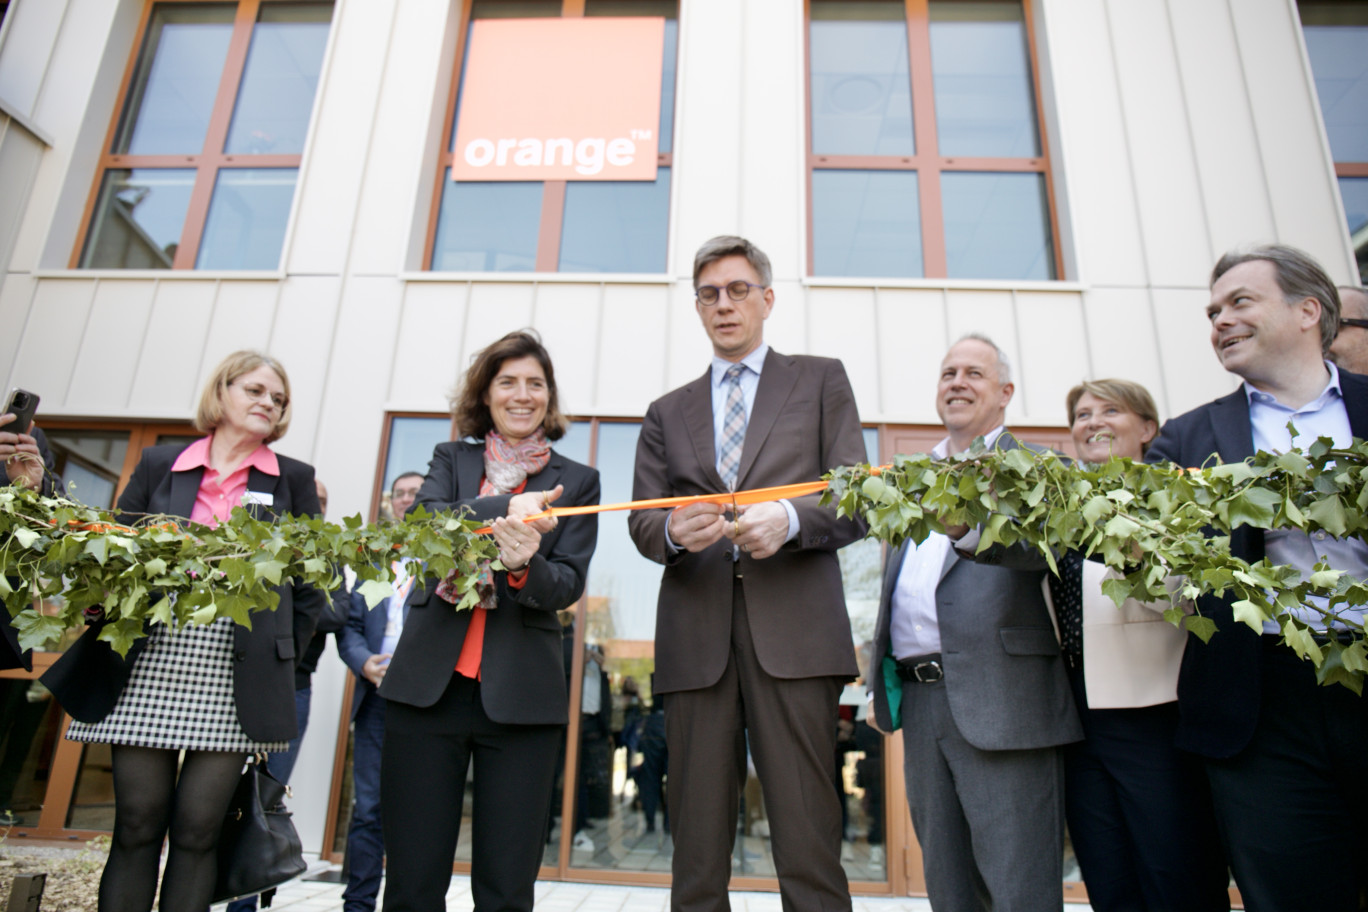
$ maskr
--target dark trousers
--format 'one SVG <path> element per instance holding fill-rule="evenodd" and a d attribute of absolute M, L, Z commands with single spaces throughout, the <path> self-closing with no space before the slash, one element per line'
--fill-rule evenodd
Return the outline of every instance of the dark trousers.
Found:
<path fill-rule="evenodd" d="M 384 851 L 381 806 L 381 769 L 385 727 L 385 700 L 372 692 L 366 695 L 353 720 L 353 785 L 354 801 L 347 839 L 346 855 L 349 879 L 342 896 L 344 912 L 374 912 L 383 873 Z"/>
<path fill-rule="evenodd" d="M 384 908 L 387 912 L 444 912 L 459 832 L 467 771 L 474 762 L 471 886 L 475 912 L 530 912 L 534 904 L 534 886 L 542 855 L 558 747 L 564 725 L 505 725 L 488 719 L 481 704 L 479 683 L 455 674 L 443 696 L 431 707 L 419 708 L 392 701 L 386 703 L 381 778 L 381 803 L 387 866 Z"/>
<path fill-rule="evenodd" d="M 742 785 L 746 782 L 746 735 L 764 792 L 766 811 L 771 824 L 771 843 L 784 912 L 822 912 L 852 908 L 846 876 L 840 864 L 841 812 L 833 787 L 837 711 L 841 682 L 835 678 L 775 679 L 761 669 L 752 644 L 741 580 L 734 584 L 731 657 L 721 680 L 707 689 L 669 693 L 665 715 L 669 761 L 667 798 L 674 845 L 671 905 L 674 912 L 721 912 L 730 908 L 727 894 Z"/>
<path fill-rule="evenodd" d="M 1176 749 L 1173 742 L 1179 719 L 1177 703 L 1135 708 L 1094 710 L 1087 707 L 1082 669 L 1069 673 L 1086 739 L 1064 747 L 1066 816 L 1073 845 L 1087 888 L 1089 901 L 1096 912 L 1229 912 L 1228 873 L 1219 845 L 1209 791 L 1200 758 Z"/>
<path fill-rule="evenodd" d="M 1299 909 L 1321 912 L 1354 912 L 1361 909 L 1362 892 L 1368 884 L 1368 701 L 1340 685 L 1318 686 L 1313 666 L 1265 635 L 1261 660 L 1262 701 L 1259 720 L 1250 743 L 1231 759 L 1208 760 L 1206 765 L 1223 842 L 1246 909 L 1252 912 Z"/>

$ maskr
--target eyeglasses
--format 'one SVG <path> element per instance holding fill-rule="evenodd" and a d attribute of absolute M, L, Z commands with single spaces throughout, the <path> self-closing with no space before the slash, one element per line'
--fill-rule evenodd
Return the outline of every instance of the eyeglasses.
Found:
<path fill-rule="evenodd" d="M 284 394 L 274 393 L 259 385 L 237 386 L 250 400 L 267 402 L 278 411 L 282 413 L 288 406 L 289 400 Z M 228 386 L 234 386 L 230 382 Z"/>
<path fill-rule="evenodd" d="M 1368 329 L 1368 319 L 1356 318 L 1346 318 L 1342 317 L 1340 320 L 1340 325 L 1337 333 L 1342 332 L 1345 326 L 1353 326 L 1361 328 Z"/>
<path fill-rule="evenodd" d="M 746 299 L 752 288 L 764 288 L 765 286 L 740 280 L 728 283 L 725 287 L 728 298 L 734 302 L 740 302 Z M 696 288 L 696 296 L 700 305 L 707 307 L 718 303 L 723 286 L 703 285 Z"/>

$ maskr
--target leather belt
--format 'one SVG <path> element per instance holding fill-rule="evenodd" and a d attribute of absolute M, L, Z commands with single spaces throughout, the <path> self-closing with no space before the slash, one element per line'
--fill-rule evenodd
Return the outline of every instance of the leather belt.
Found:
<path fill-rule="evenodd" d="M 897 660 L 896 673 L 902 681 L 914 683 L 933 683 L 943 680 L 944 674 L 940 653 Z"/>

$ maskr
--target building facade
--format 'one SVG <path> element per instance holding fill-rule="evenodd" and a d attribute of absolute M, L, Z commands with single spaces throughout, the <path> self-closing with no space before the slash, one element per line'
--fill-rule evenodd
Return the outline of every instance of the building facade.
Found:
<path fill-rule="evenodd" d="M 872 461 L 938 439 L 933 393 L 942 352 L 964 332 L 987 331 L 1011 356 L 1017 387 L 1008 422 L 1064 445 L 1064 393 L 1082 378 L 1122 376 L 1148 385 L 1166 418 L 1234 388 L 1210 351 L 1204 309 L 1209 268 L 1226 248 L 1275 240 L 1309 250 L 1338 282 L 1360 284 L 1368 267 L 1368 3 L 1279 0 L 675 0 L 12 0 L 0 10 L 0 376 L 43 397 L 40 417 L 80 498 L 109 505 L 146 444 L 185 436 L 203 380 L 226 353 L 246 346 L 272 352 L 291 372 L 295 419 L 277 450 L 312 463 L 331 490 L 331 515 L 382 516 L 393 477 L 425 466 L 433 444 L 450 436 L 447 396 L 472 353 L 511 328 L 536 327 L 555 358 L 563 408 L 578 419 L 561 448 L 602 471 L 605 502 L 629 499 L 637 423 L 651 400 L 705 370 L 710 349 L 693 310 L 691 255 L 711 235 L 741 233 L 772 256 L 776 302 L 765 337 L 776 350 L 842 358 L 856 393 Z M 481 22 L 615 17 L 661 19 L 659 119 L 630 132 L 636 154 L 656 157 L 655 179 L 598 180 L 611 143 L 510 140 L 489 155 L 563 159 L 587 179 L 451 180 L 461 152 L 462 99 Z M 604 658 L 575 662 L 571 742 L 557 817 L 590 822 L 551 831 L 545 876 L 664 883 L 669 844 L 644 830 L 632 768 L 646 765 L 644 751 L 615 747 L 634 714 L 623 680 L 649 681 L 657 568 L 635 555 L 618 514 L 604 520 L 573 647 L 600 646 Z M 61 715 L 34 690 L 7 727 L 0 800 L 33 838 L 108 830 L 107 757 L 60 740 Z M 869 738 L 851 705 L 840 784 L 849 812 L 845 857 L 854 887 L 865 892 L 921 892 L 920 861 L 903 798 L 899 744 Z M 340 853 L 347 804 L 346 673 L 330 648 L 315 678 L 314 711 L 295 780 L 295 818 L 308 848 Z M 735 863 L 739 886 L 773 887 L 759 791 L 749 789 Z M 879 550 L 860 545 L 845 556 L 856 648 L 869 638 Z M 543 88 L 567 75 L 546 59 L 527 55 L 518 65 Z"/>

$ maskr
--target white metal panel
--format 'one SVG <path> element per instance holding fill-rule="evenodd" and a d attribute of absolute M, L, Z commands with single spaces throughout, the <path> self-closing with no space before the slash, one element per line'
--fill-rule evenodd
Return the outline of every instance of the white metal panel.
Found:
<path fill-rule="evenodd" d="M 1143 284 L 1145 280 L 1143 249 L 1131 172 L 1131 154 L 1128 147 L 1105 7 L 1094 0 L 1042 0 L 1042 16 L 1047 34 L 1061 148 L 1054 150 L 1057 179 L 1068 183 L 1073 236 L 1077 244 L 1078 279 L 1099 284 Z"/>
<path fill-rule="evenodd" d="M 870 353 L 877 355 L 881 391 L 875 404 L 867 404 L 863 397 L 859 400 L 862 420 L 898 423 L 940 424 L 934 397 L 940 366 L 949 344 L 945 291 L 929 289 L 878 289 L 877 294 L 876 322 Z"/>
<path fill-rule="evenodd" d="M 692 286 L 687 281 L 672 286 L 667 321 L 665 355 L 660 384 L 649 397 L 653 400 L 662 394 L 700 376 L 710 363 L 712 348 L 699 316 Z M 693 256 L 692 250 L 686 258 L 691 272 Z M 644 383 L 643 388 L 650 391 Z"/>
<path fill-rule="evenodd" d="M 201 389 L 195 373 L 206 343 L 219 285 L 207 280 L 202 282 L 176 281 L 159 282 L 155 293 L 133 380 L 128 408 L 132 416 L 192 418 Z"/>
<path fill-rule="evenodd" d="M 535 285 L 492 283 L 486 284 L 476 283 L 471 288 L 466 330 L 459 349 L 453 348 L 451 352 L 450 369 L 453 377 L 470 363 L 471 356 L 508 332 L 531 325 L 534 299 L 539 293 L 539 287 Z"/>
<path fill-rule="evenodd" d="M 793 230 L 807 221 L 803 195 L 795 191 L 804 185 L 806 122 L 804 107 L 804 5 L 790 0 L 748 0 L 740 5 L 745 46 L 737 59 L 741 66 L 740 121 L 735 134 L 741 176 L 739 230 L 770 255 L 776 278 L 797 278 L 800 273 L 802 235 Z M 706 133 L 712 141 L 719 144 L 718 124 L 713 124 Z M 713 51 L 709 66 L 717 66 L 723 60 Z M 718 202 L 714 191 L 703 197 L 711 203 Z M 708 40 L 711 45 L 718 37 L 712 34 Z"/>
<path fill-rule="evenodd" d="M 411 282 L 403 285 L 403 301 L 389 387 L 388 400 L 399 408 L 428 408 L 444 410 L 447 404 L 447 395 L 455 384 L 460 367 L 447 357 L 432 357 L 435 351 L 462 351 L 470 285 L 466 283 Z"/>
<path fill-rule="evenodd" d="M 803 286 L 795 279 L 776 279 L 773 284 L 775 302 L 764 328 L 764 340 L 773 348 L 787 354 L 810 352 L 811 338 L 809 334 L 808 309 L 808 297 Z M 699 330 L 703 329 L 700 321 Z"/>
<path fill-rule="evenodd" d="M 291 446 L 300 452 L 311 455 L 316 437 L 341 291 L 341 281 L 335 277 L 311 277 L 295 276 L 282 283 L 267 349 L 282 365 L 291 378 L 292 419 L 288 435 Z M 376 376 L 373 381 L 383 386 L 383 376 Z"/>
<path fill-rule="evenodd" d="M 0 93 L 8 103 L 24 114 L 33 115 L 63 24 L 69 5 L 65 0 L 30 0 L 10 4 L 5 44 L 0 49 Z"/>
<path fill-rule="evenodd" d="M 598 344 L 586 338 L 584 352 L 596 352 L 596 366 L 584 365 L 594 371 L 596 379 L 595 408 L 600 414 L 641 418 L 656 395 L 660 372 L 661 353 L 664 347 L 671 289 L 662 285 L 643 286 L 609 285 L 604 286 Z M 539 323 L 543 309 L 539 300 Z"/>
<path fill-rule="evenodd" d="M 1300 247 L 1319 259 L 1339 282 L 1357 274 L 1347 256 L 1336 181 L 1325 152 L 1314 93 L 1302 55 L 1299 24 L 1293 4 L 1285 0 L 1242 0 L 1231 5 L 1244 76 L 1253 107 L 1254 121 L 1271 195 L 1278 241 Z"/>
<path fill-rule="evenodd" d="M 9 387 L 18 384 L 13 371 L 23 336 L 23 332 L 31 310 L 31 304 L 37 292 L 37 281 L 27 274 L 10 274 L 0 278 L 0 326 L 6 327 L 6 331 L 0 334 L 0 378 L 4 378 L 5 384 L 0 395 L 7 394 Z"/>
<path fill-rule="evenodd" d="M 879 400 L 879 359 L 871 356 L 878 333 L 876 290 L 865 288 L 810 288 L 807 301 L 810 345 L 806 347 L 806 353 L 839 359 L 843 362 L 863 420 L 868 420 L 866 413 L 876 414 Z"/>
<path fill-rule="evenodd" d="M 742 201 L 741 145 L 737 138 L 744 132 L 742 96 L 749 90 L 743 85 L 743 59 L 754 55 L 763 58 L 770 53 L 770 37 L 764 32 L 746 33 L 742 3 L 681 3 L 677 108 L 672 184 L 677 183 L 673 238 L 676 268 L 682 274 L 691 272 L 694 254 L 703 241 L 717 235 L 744 232 Z M 755 142 L 767 143 L 766 137 L 752 133 Z M 772 245 L 781 241 L 777 237 L 769 240 Z"/>
<path fill-rule="evenodd" d="M 1226 372 L 1220 365 L 1210 343 L 1210 325 L 1204 311 L 1209 298 L 1205 289 L 1153 289 L 1152 296 L 1157 325 L 1163 328 L 1163 340 L 1160 355 L 1166 385 L 1165 396 L 1169 407 L 1168 418 L 1178 415 L 1228 392 L 1240 383 L 1239 378 Z"/>
<path fill-rule="evenodd" d="M 39 394 L 43 400 L 43 411 L 48 414 L 72 414 L 66 403 L 69 384 L 77 359 L 95 291 L 95 283 L 85 280 L 71 281 L 43 281 L 38 285 L 20 345 L 12 375 L 17 383 Z"/>
<path fill-rule="evenodd" d="M 1020 408 L 1021 420 L 1034 424 L 1066 424 L 1065 396 L 1088 372 L 1089 353 L 1081 296 L 1075 293 L 1016 292 L 1017 327 L 1022 354 L 1019 368 L 1013 373 L 1017 388 L 1014 401 Z"/>
<path fill-rule="evenodd" d="M 1190 284 L 1200 280 L 1211 260 L 1202 201 L 1164 0 L 1110 0 L 1107 6 L 1117 69 L 1150 282 L 1163 285 Z"/>
<path fill-rule="evenodd" d="M 122 413 L 126 410 L 137 368 L 147 354 L 156 360 L 157 354 L 143 352 L 142 347 L 157 288 L 155 280 L 140 281 L 106 281 L 97 284 L 66 401 L 66 407 L 71 411 L 84 414 Z M 177 374 L 175 358 L 164 357 L 163 363 L 168 374 Z"/>
<path fill-rule="evenodd" d="M 260 281 L 223 281 L 218 284 L 195 389 L 200 389 L 223 359 L 231 353 L 242 349 L 265 350 L 270 341 L 280 287 L 278 282 Z M 280 353 L 266 352 L 278 358 Z"/>
<path fill-rule="evenodd" d="M 637 314 L 637 310 L 649 312 L 650 307 L 642 301 L 640 287 L 623 286 L 627 298 L 637 305 L 625 314 L 615 313 L 611 319 L 603 315 L 607 289 L 597 284 L 555 284 L 538 285 L 531 323 L 541 337 L 555 367 L 561 411 L 567 415 L 614 414 L 612 409 L 605 410 L 600 400 L 599 370 L 616 361 L 621 366 L 622 376 L 631 377 L 633 352 L 621 350 L 623 346 L 651 351 L 649 328 L 651 324 L 649 313 Z M 623 329 L 640 329 L 640 334 L 623 337 Z M 615 319 L 626 319 L 627 326 L 614 326 Z"/>
<path fill-rule="evenodd" d="M 1083 318 L 1086 324 L 1088 350 L 1090 362 L 1084 379 L 1119 378 L 1141 383 L 1154 395 L 1161 415 L 1170 414 L 1165 398 L 1167 393 L 1161 363 L 1159 333 L 1148 289 L 1139 288 L 1094 288 L 1083 295 Z"/>
<path fill-rule="evenodd" d="M 337 5 L 332 25 L 332 44 L 315 104 L 319 106 L 297 193 L 296 218 L 284 265 L 290 273 L 335 274 L 343 272 L 351 250 L 358 202 L 379 95 L 384 76 L 385 52 L 397 4 L 350 2 Z"/>
<path fill-rule="evenodd" d="M 461 6 L 443 0 L 397 3 L 392 35 L 386 49 L 383 82 L 375 111 L 355 225 L 355 239 L 350 270 L 365 274 L 394 273 L 402 264 L 417 206 L 426 216 L 431 198 L 416 191 L 425 182 L 422 172 L 425 148 L 441 132 L 442 122 L 430 123 L 434 95 L 447 96 L 451 73 L 440 71 L 441 43 L 448 15 L 457 17 Z M 426 228 L 427 218 L 417 220 Z"/>
<path fill-rule="evenodd" d="M 386 378 L 390 376 L 399 330 L 401 286 L 391 278 L 352 277 L 343 287 L 328 371 L 328 383 L 322 401 L 312 460 L 318 474 L 329 486 L 332 512 L 338 516 L 368 511 L 386 401 Z M 443 352 L 440 347 L 424 346 L 427 355 L 439 361 Z"/>
<path fill-rule="evenodd" d="M 20 223 L 28 205 L 30 194 L 43 151 L 43 146 L 31 133 L 7 117 L 0 116 L 0 270 L 6 270 L 19 232 Z"/>
<path fill-rule="evenodd" d="M 1273 217 L 1250 107 L 1250 100 L 1243 76 L 1227 0 L 1170 0 L 1168 8 L 1172 23 L 1172 34 L 1199 174 L 1213 258 L 1229 248 L 1255 240 L 1274 238 Z"/>

